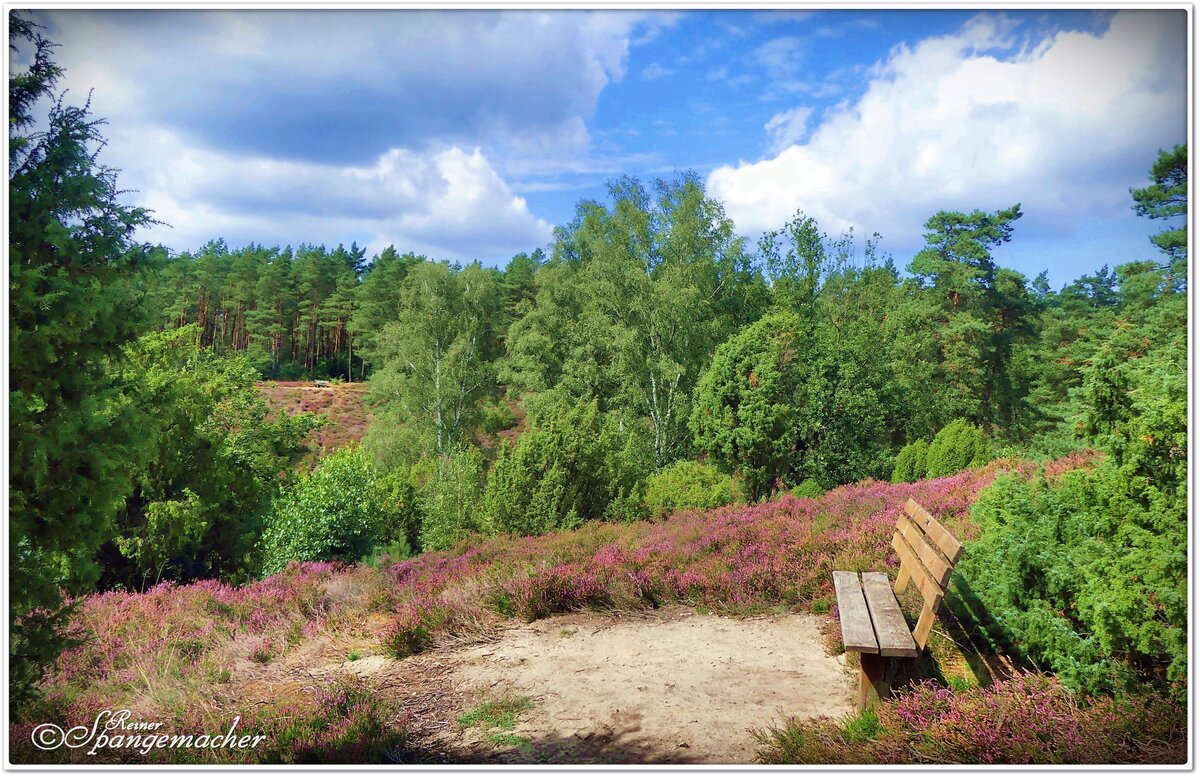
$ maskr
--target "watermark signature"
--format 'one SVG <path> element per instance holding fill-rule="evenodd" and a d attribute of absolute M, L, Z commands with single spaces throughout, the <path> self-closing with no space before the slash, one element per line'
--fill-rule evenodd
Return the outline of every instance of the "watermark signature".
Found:
<path fill-rule="evenodd" d="M 93 755 L 103 749 L 119 749 L 132 750 L 144 755 L 155 749 L 218 749 L 223 748 L 242 749 L 255 748 L 267 737 L 263 735 L 236 734 L 241 718 L 236 716 L 225 734 L 167 734 L 160 731 L 162 723 L 131 720 L 132 714 L 128 708 L 116 711 L 106 710 L 100 712 L 91 726 L 81 725 L 65 730 L 56 724 L 46 723 L 35 726 L 31 735 L 33 744 L 41 750 L 53 750 L 64 747 L 75 749 L 91 746 L 86 754 Z"/>

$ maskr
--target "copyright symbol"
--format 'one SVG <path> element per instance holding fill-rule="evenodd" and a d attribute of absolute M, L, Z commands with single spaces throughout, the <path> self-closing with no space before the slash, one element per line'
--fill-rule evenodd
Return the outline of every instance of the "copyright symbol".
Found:
<path fill-rule="evenodd" d="M 64 742 L 65 734 L 62 728 L 57 725 L 50 723 L 43 723 L 34 728 L 31 734 L 31 738 L 34 746 L 42 750 L 52 750 L 56 749 Z"/>

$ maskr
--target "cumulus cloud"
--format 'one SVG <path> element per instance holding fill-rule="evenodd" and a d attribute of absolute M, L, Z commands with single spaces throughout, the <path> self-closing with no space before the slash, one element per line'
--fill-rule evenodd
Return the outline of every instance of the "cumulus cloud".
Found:
<path fill-rule="evenodd" d="M 81 91 L 96 86 L 96 110 L 115 121 L 126 118 L 168 127 L 197 144 L 271 156 L 362 164 L 393 147 L 420 147 L 431 140 L 468 147 L 513 145 L 531 155 L 587 145 L 578 128 L 594 113 L 600 92 L 609 84 L 624 78 L 633 38 L 649 39 L 675 18 L 635 12 L 356 11 L 316 10 L 152 11 L 53 10 L 43 14 L 51 38 L 62 44 L 57 57 L 67 69 L 66 85 Z"/>
<path fill-rule="evenodd" d="M 817 218 L 826 230 L 881 231 L 893 246 L 908 247 L 920 244 L 921 224 L 938 209 L 994 209 L 1022 201 L 1027 216 L 1021 227 L 1061 236 L 1069 233 L 1086 218 L 1130 217 L 1128 188 L 1142 180 L 1157 150 L 1186 139 L 1186 18 L 1181 11 L 1134 11 L 1117 13 L 1103 35 L 1063 31 L 1023 50 L 1015 45 L 1011 25 L 1003 16 L 979 15 L 954 34 L 898 47 L 874 69 L 862 98 L 827 109 L 805 142 L 795 142 L 764 160 L 717 167 L 709 176 L 708 187 L 744 231 L 777 227 L 799 208 Z M 768 123 L 767 132 L 785 138 L 792 124 L 782 114 Z"/>
<path fill-rule="evenodd" d="M 678 23 L 678 15 L 636 12 L 356 11 L 49 10 L 36 13 L 57 49 L 72 102 L 93 90 L 92 110 L 109 121 L 103 161 L 122 170 L 121 183 L 174 228 L 152 230 L 147 237 L 183 250 L 220 235 L 230 240 L 288 243 L 367 239 L 376 247 L 391 242 L 445 258 L 498 260 L 548 241 L 551 230 L 515 192 L 560 184 L 562 177 L 613 165 L 597 155 L 587 124 L 606 85 L 625 78 L 630 49 Z"/>
<path fill-rule="evenodd" d="M 139 188 L 137 200 L 154 210 L 156 217 L 170 225 L 152 228 L 139 237 L 180 248 L 193 248 L 214 237 L 225 237 L 232 245 L 249 242 L 289 244 L 358 240 L 374 252 L 389 244 L 424 252 L 436 258 L 498 260 L 548 243 L 552 226 L 530 212 L 524 199 L 514 194 L 479 148 L 468 151 L 453 146 L 425 153 L 392 148 L 367 166 L 348 166 L 250 156 L 232 156 L 192 146 L 168 129 L 148 132 L 117 132 L 111 136 L 111 150 L 136 161 L 122 172 L 122 182 Z M 132 153 L 132 145 L 142 146 L 142 154 Z"/>

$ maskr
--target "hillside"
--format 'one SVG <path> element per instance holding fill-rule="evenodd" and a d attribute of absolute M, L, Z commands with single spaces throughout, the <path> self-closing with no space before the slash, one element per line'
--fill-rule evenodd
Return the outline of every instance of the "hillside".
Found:
<path fill-rule="evenodd" d="M 259 384 L 259 389 L 272 408 L 282 410 L 292 415 L 302 412 L 311 412 L 325 415 L 328 420 L 324 425 L 311 434 L 308 443 L 312 450 L 311 458 L 323 451 L 328 452 L 361 440 L 370 421 L 370 412 L 365 401 L 367 387 L 365 383 L 328 383 L 320 385 L 310 381 L 265 381 Z"/>
<path fill-rule="evenodd" d="M 1003 463 L 981 470 L 914 484 L 863 483 L 836 489 L 818 499 L 785 498 L 765 504 L 680 513 L 665 521 L 627 524 L 588 523 L 581 529 L 538 537 L 480 539 L 455 549 L 380 566 L 296 565 L 273 577 L 235 590 L 214 580 L 183 586 L 162 584 L 142 594 L 110 592 L 83 598 L 72 625 L 84 644 L 64 653 L 47 685 L 43 716 L 65 727 L 93 720 L 100 710 L 130 708 L 135 719 L 163 721 L 185 733 L 223 730 L 240 714 L 242 730 L 266 734 L 268 745 L 254 751 L 153 751 L 156 758 L 220 758 L 249 762 L 620 760 L 631 753 L 614 745 L 612 730 L 591 741 L 591 750 L 521 727 L 545 697 L 497 695 L 497 684 L 513 678 L 502 659 L 523 654 L 534 667 L 546 653 L 511 642 L 514 627 L 567 613 L 594 611 L 593 621 L 546 622 L 542 640 L 558 635 L 584 645 L 605 626 L 602 613 L 663 612 L 646 622 L 646 634 L 611 643 L 634 654 L 681 616 L 710 613 L 739 617 L 762 612 L 813 618 L 833 654 L 841 652 L 833 615 L 832 569 L 895 569 L 888 543 L 901 504 L 911 496 L 927 506 L 969 543 L 975 534 L 967 508 Z M 937 673 L 959 689 L 979 686 L 1010 675 L 1013 667 L 999 656 L 980 654 L 968 638 L 940 633 L 932 644 Z M 796 698 L 781 698 L 776 705 L 738 707 L 739 725 L 729 734 L 740 752 L 754 752 L 745 727 L 765 728 L 796 712 Z M 15 725 L 10 732 L 16 760 L 65 757 L 61 750 L 43 754 L 27 747 L 32 725 Z M 827 715 L 846 711 L 836 697 L 851 686 L 848 673 L 827 671 L 824 679 L 809 680 L 830 689 Z M 694 761 L 691 745 L 655 760 Z M 604 659 L 627 663 L 636 657 L 618 653 Z"/>

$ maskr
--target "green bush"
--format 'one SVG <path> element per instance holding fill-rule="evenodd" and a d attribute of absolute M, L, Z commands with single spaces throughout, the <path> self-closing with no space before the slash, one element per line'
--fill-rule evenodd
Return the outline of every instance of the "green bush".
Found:
<path fill-rule="evenodd" d="M 877 356 L 868 332 L 857 330 L 841 334 L 789 311 L 770 313 L 719 345 L 697 384 L 690 422 L 696 446 L 717 466 L 742 477 L 750 501 L 759 501 L 779 486 L 812 477 L 825 488 L 885 474 L 891 461 L 887 441 L 888 394 L 881 372 L 872 362 Z"/>
<path fill-rule="evenodd" d="M 517 418 L 512 409 L 502 401 L 498 401 L 484 405 L 480 410 L 479 427 L 485 434 L 493 434 L 514 427 L 517 423 Z"/>
<path fill-rule="evenodd" d="M 929 445 L 925 440 L 917 440 L 904 446 L 897 456 L 891 479 L 891 483 L 909 483 L 924 479 L 928 471 L 927 457 Z"/>
<path fill-rule="evenodd" d="M 472 532 L 484 532 L 486 527 L 482 525 L 480 511 L 483 490 L 484 464 L 482 454 L 478 449 L 470 448 L 447 455 L 425 459 L 413 468 L 413 472 L 418 483 L 417 498 L 420 515 L 419 546 L 424 551 L 448 549 Z"/>
<path fill-rule="evenodd" d="M 801 333 L 806 329 L 800 318 L 790 311 L 767 315 L 718 346 L 709 367 L 699 380 L 691 422 L 697 446 L 727 471 L 736 471 L 745 478 L 749 499 L 756 501 L 769 493 L 777 479 L 790 475 L 799 466 L 796 395 L 805 376 L 804 365 L 810 345 Z"/>
<path fill-rule="evenodd" d="M 981 537 L 969 545 L 959 569 L 976 597 L 1026 656 L 1055 671 L 1069 688 L 1091 693 L 1110 692 L 1128 687 L 1139 677 L 1150 680 L 1164 665 L 1169 682 L 1184 683 L 1187 669 L 1187 555 L 1186 501 L 1143 506 L 1123 493 L 1122 477 L 1110 461 L 1094 470 L 1069 471 L 1054 482 L 1003 476 L 981 494 L 971 513 L 982 529 Z"/>
<path fill-rule="evenodd" d="M 647 477 L 643 504 L 653 518 L 662 518 L 680 509 L 693 508 L 712 508 L 730 504 L 741 499 L 740 487 L 733 478 L 709 464 L 682 459 Z"/>
<path fill-rule="evenodd" d="M 961 418 L 943 428 L 929 445 L 926 455 L 926 476 L 930 478 L 941 477 L 954 474 L 970 467 L 985 465 L 989 459 L 989 447 L 984 432 Z"/>
<path fill-rule="evenodd" d="M 348 446 L 321 460 L 317 469 L 306 475 L 274 502 L 265 526 L 261 544 L 263 573 L 268 575 L 280 571 L 291 561 L 357 561 L 372 552 L 377 545 L 388 543 L 405 547 L 414 509 L 410 491 L 396 475 L 385 476 L 358 446 Z"/>
<path fill-rule="evenodd" d="M 641 516 L 642 474 L 651 468 L 652 453 L 638 426 L 601 413 L 595 401 L 549 414 L 550 420 L 523 433 L 515 444 L 504 443 L 489 476 L 484 499 L 484 510 L 491 532 L 533 535 L 577 526 L 587 519 L 626 520 Z"/>
<path fill-rule="evenodd" d="M 793 496 L 799 498 L 817 498 L 824 495 L 825 491 L 819 482 L 812 478 L 807 478 L 792 488 L 789 493 Z"/>
<path fill-rule="evenodd" d="M 1139 331 L 1126 325 L 1113 331 L 1098 350 L 1084 376 L 1082 431 L 1106 453 L 1099 465 L 1030 481 L 1002 476 L 980 496 L 972 512 L 982 531 L 979 540 L 969 544 L 960 569 L 977 597 L 1028 656 L 1059 673 L 1067 686 L 1089 692 L 1118 690 L 1136 680 L 1166 682 L 1178 697 L 1186 695 L 1188 535 L 1187 504 L 1187 340 L 1181 308 L 1177 318 L 1164 316 L 1160 331 Z"/>

